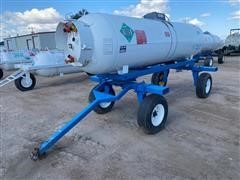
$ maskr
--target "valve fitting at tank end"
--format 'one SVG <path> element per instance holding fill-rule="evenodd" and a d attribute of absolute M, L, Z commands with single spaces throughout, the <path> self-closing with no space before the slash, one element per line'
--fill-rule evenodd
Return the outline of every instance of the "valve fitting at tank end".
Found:
<path fill-rule="evenodd" d="M 67 56 L 67 60 L 66 58 L 65 61 L 66 64 L 73 63 L 75 62 L 76 58 L 70 55 L 70 54 Z"/>

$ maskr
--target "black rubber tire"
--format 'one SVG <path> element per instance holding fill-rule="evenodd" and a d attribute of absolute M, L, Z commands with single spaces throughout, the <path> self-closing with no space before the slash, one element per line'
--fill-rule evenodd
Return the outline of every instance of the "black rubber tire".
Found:
<path fill-rule="evenodd" d="M 206 98 L 210 95 L 212 87 L 212 78 L 210 74 L 208 73 L 202 73 L 198 78 L 196 88 L 196 93 L 197 97 L 202 98 Z M 206 93 L 207 83 L 210 78 L 210 89 Z"/>
<path fill-rule="evenodd" d="M 213 58 L 211 57 L 207 57 L 204 61 L 204 66 L 207 66 L 212 67 L 213 65 Z"/>
<path fill-rule="evenodd" d="M 87 72 L 85 73 L 89 76 L 92 76 L 95 75 Z"/>
<path fill-rule="evenodd" d="M 224 55 L 223 54 L 219 54 L 218 57 L 218 64 L 223 64 L 224 62 Z"/>
<path fill-rule="evenodd" d="M 137 121 L 139 126 L 142 127 L 143 127 L 145 133 L 150 134 L 155 134 L 161 131 L 164 127 L 167 119 L 168 111 L 168 105 L 166 100 L 163 96 L 152 94 L 144 98 L 144 99 L 140 105 L 139 109 L 138 110 Z M 164 109 L 164 114 L 162 119 L 159 124 L 155 126 L 152 121 L 152 113 L 156 113 L 156 111 L 154 111 L 154 108 L 158 105 L 162 105 L 162 106 Z"/>
<path fill-rule="evenodd" d="M 168 85 L 166 84 L 168 83 L 163 80 L 164 78 L 164 72 L 160 72 L 158 73 L 153 73 L 152 76 L 151 80 L 152 84 L 157 85 L 164 86 Z"/>
<path fill-rule="evenodd" d="M 15 80 L 15 84 L 16 88 L 20 90 L 21 91 L 28 91 L 34 89 L 34 88 L 36 84 L 36 79 L 34 75 L 30 73 L 30 77 L 32 81 L 32 82 L 31 86 L 27 87 L 25 87 L 21 84 L 23 77 L 21 77 Z"/>
<path fill-rule="evenodd" d="M 115 103 L 116 102 L 111 102 L 109 106 L 107 107 L 106 108 L 101 106 L 100 104 L 97 106 L 96 107 L 94 110 L 97 114 L 105 114 L 111 111 Z M 96 88 L 94 87 L 89 94 L 89 98 L 88 98 L 90 103 L 95 100 L 95 98 L 93 94 L 93 90 Z M 109 86 L 109 91 L 108 93 L 112 95 L 115 95 L 115 92 L 113 88 L 111 87 L 113 86 Z M 103 92 L 104 92 L 104 89 L 101 89 L 98 91 Z"/>
<path fill-rule="evenodd" d="M 4 74 L 2 69 L 0 69 L 0 79 L 2 79 Z"/>

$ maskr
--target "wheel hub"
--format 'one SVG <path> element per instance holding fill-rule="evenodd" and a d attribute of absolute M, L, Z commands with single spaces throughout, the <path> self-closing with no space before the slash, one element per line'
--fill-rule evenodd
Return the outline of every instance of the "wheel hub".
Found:
<path fill-rule="evenodd" d="M 29 88 L 32 84 L 32 79 L 30 78 L 23 77 L 21 80 L 21 85 L 26 88 Z"/>
<path fill-rule="evenodd" d="M 156 105 L 152 112 L 151 119 L 153 126 L 159 126 L 163 120 L 164 118 L 165 111 L 163 105 L 161 104 L 157 104 L 159 105 Z"/>
<path fill-rule="evenodd" d="M 208 94 L 210 90 L 211 86 L 211 80 L 209 78 L 207 81 L 205 90 L 206 94 Z"/>
<path fill-rule="evenodd" d="M 100 103 L 99 106 L 102 108 L 106 108 L 110 106 L 111 104 L 111 102 L 102 102 L 104 103 Z"/>
<path fill-rule="evenodd" d="M 213 64 L 213 60 L 211 58 L 209 64 L 211 67 Z"/>
<path fill-rule="evenodd" d="M 164 74 L 162 72 L 159 76 L 159 84 L 160 86 L 164 86 L 165 84 L 164 80 L 163 82 L 164 76 Z"/>

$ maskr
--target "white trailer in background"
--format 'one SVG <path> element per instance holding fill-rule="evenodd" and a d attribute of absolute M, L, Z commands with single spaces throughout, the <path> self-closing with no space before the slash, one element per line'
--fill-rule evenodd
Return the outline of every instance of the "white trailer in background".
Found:
<path fill-rule="evenodd" d="M 235 28 L 237 29 L 232 29 L 231 28 L 230 33 L 225 40 L 225 41 L 221 49 L 217 50 L 216 52 L 218 55 L 219 56 L 218 61 L 220 64 L 224 63 L 225 57 L 226 56 L 236 55 L 240 55 L 240 28 Z"/>
<path fill-rule="evenodd" d="M 0 61 L 0 80 L 3 76 L 3 70 L 7 70 L 6 71 L 15 69 L 15 64 L 23 64 L 31 62 L 31 58 L 35 55 L 37 51 L 46 49 L 51 50 L 56 49 L 55 36 L 55 31 L 51 32 L 41 32 L 22 35 L 12 36 L 14 37 L 8 37 L 4 39 L 4 47 L 1 48 L 5 50 L 1 50 Z"/>
<path fill-rule="evenodd" d="M 78 67 L 75 67 L 71 65 L 65 63 L 64 54 L 64 52 L 59 50 L 54 50 L 52 51 L 41 51 L 36 54 L 33 58 L 31 63 L 23 64 L 19 64 L 15 65 L 15 68 L 20 70 L 15 72 L 0 82 L 0 87 L 1 87 L 13 81 L 15 81 L 15 85 L 19 90 L 24 91 L 32 90 L 35 86 L 36 82 L 36 79 L 34 75 L 42 76 L 46 77 L 61 76 L 65 74 L 78 73 L 83 71 Z"/>
<path fill-rule="evenodd" d="M 21 50 L 23 51 L 10 51 L 2 50 L 0 53 L 0 79 L 2 78 L 4 74 L 3 75 L 3 70 L 7 70 L 6 71 L 17 69 L 15 67 L 16 64 L 20 64 L 24 63 L 24 64 L 33 62 L 32 61 L 32 56 L 33 58 L 34 54 L 32 51 L 25 50 L 27 51 Z"/>
<path fill-rule="evenodd" d="M 240 28 L 236 29 L 232 29 L 231 28 L 230 33 L 227 37 L 224 44 L 224 49 L 223 51 L 224 55 L 229 55 L 240 54 Z"/>

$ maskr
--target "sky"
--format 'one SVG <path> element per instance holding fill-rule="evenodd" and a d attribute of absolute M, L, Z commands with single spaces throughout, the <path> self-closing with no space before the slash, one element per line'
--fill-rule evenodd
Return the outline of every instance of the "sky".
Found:
<path fill-rule="evenodd" d="M 227 37 L 231 28 L 240 28 L 240 0 L 84 0 L 86 1 L 80 0 L 0 0 L 0 41 L 6 37 L 20 35 L 29 33 L 33 30 L 35 32 L 50 31 L 54 31 L 58 22 L 65 19 L 70 14 L 75 13 L 83 8 L 88 10 L 91 13 L 104 13 L 129 16 L 137 17 L 141 17 L 146 13 L 155 11 L 165 13 L 169 16 L 171 21 L 190 23 L 200 27 L 205 31 L 208 31 L 219 36 L 223 39 Z"/>

